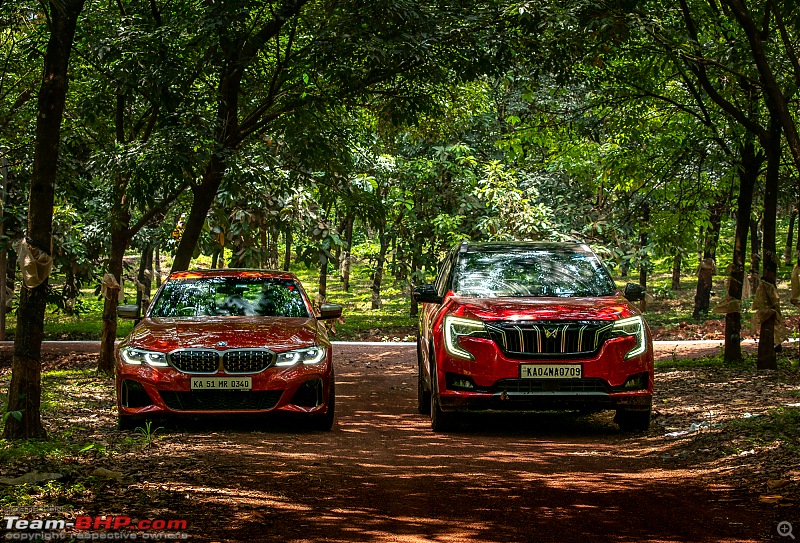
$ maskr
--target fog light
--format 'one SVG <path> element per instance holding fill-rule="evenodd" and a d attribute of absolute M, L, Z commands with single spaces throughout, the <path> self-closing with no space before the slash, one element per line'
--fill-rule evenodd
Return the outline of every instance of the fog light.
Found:
<path fill-rule="evenodd" d="M 626 381 L 623 386 L 623 390 L 637 390 L 646 389 L 648 385 L 649 379 L 649 374 L 646 372 L 638 374 L 629 377 Z"/>
<path fill-rule="evenodd" d="M 460 375 L 451 374 L 447 376 L 447 388 L 451 390 L 474 390 L 475 386 L 471 379 L 467 377 Z"/>

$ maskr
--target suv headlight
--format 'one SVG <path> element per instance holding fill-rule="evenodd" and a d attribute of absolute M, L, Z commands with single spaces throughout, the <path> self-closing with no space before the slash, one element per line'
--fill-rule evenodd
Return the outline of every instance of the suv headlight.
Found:
<path fill-rule="evenodd" d="M 275 366 L 291 366 L 301 362 L 305 364 L 315 364 L 319 363 L 325 358 L 327 350 L 325 347 L 318 346 L 308 347 L 309 348 L 298 349 L 281 353 L 278 353 Z"/>
<path fill-rule="evenodd" d="M 445 347 L 448 353 L 454 356 L 474 360 L 474 356 L 459 345 L 458 341 L 460 337 L 472 337 L 487 338 L 489 337 L 483 322 L 479 320 L 469 319 L 447 315 L 444 320 L 444 325 Z"/>
<path fill-rule="evenodd" d="M 144 364 L 155 367 L 169 367 L 165 353 L 145 350 L 128 346 L 120 349 L 120 357 L 125 364 L 134 365 L 140 365 Z"/>
<path fill-rule="evenodd" d="M 636 341 L 634 346 L 624 357 L 626 360 L 644 353 L 646 348 L 644 322 L 643 317 L 638 316 L 622 319 L 615 322 L 612 331 L 612 337 L 635 337 Z"/>

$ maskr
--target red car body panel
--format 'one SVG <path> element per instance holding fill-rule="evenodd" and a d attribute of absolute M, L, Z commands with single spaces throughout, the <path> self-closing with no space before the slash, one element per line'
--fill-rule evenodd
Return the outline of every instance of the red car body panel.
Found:
<path fill-rule="evenodd" d="M 146 315 L 135 327 L 129 336 L 120 342 L 116 349 L 116 381 L 118 410 L 121 418 L 166 415 L 247 414 L 281 411 L 321 415 L 328 411 L 328 401 L 322 401 L 316 406 L 293 402 L 295 396 L 306 383 L 321 383 L 321 397 L 327 399 L 331 391 L 333 376 L 332 351 L 324 325 L 315 317 L 220 316 L 155 318 Z M 215 373 L 188 373 L 179 370 L 171 364 L 167 367 L 153 367 L 145 364 L 134 365 L 123 362 L 119 351 L 129 346 L 149 351 L 168 353 L 184 349 L 214 350 L 222 353 L 234 349 L 268 349 L 275 354 L 307 347 L 320 346 L 326 348 L 327 352 L 323 360 L 314 364 L 298 363 L 292 366 L 278 367 L 273 364 L 265 370 L 252 373 L 230 373 L 220 370 Z M 198 376 L 211 378 L 244 376 L 252 379 L 252 393 L 268 392 L 280 397 L 266 408 L 184 409 L 172 409 L 163 398 L 162 393 L 192 394 L 191 379 Z M 281 272 L 228 270 L 219 271 L 179 272 L 171 275 L 168 281 L 176 281 L 209 278 L 263 278 L 295 281 L 309 313 L 313 314 L 308 298 L 294 275 Z M 122 388 L 123 382 L 140 384 L 150 401 L 148 405 L 125 405 Z M 154 302 L 165 287 L 166 282 L 154 297 Z"/>

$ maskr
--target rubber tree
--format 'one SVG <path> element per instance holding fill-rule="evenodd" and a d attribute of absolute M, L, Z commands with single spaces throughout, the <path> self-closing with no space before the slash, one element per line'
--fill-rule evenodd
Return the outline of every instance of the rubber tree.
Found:
<path fill-rule="evenodd" d="M 36 140 L 28 210 L 27 243 L 46 256 L 52 252 L 52 224 L 62 120 L 68 91 L 68 68 L 78 20 L 84 5 L 84 0 L 63 0 L 42 5 L 50 28 L 44 59 L 44 69 L 37 102 Z M 12 373 L 3 436 L 7 439 L 46 437 L 46 432 L 41 422 L 41 347 L 43 336 L 44 317 L 47 301 L 48 280 L 45 275 L 43 282 L 34 287 L 22 286 L 20 294 L 12 366 Z"/>

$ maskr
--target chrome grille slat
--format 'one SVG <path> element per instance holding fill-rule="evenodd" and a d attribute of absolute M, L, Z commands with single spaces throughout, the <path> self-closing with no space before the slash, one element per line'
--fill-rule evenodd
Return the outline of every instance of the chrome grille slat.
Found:
<path fill-rule="evenodd" d="M 597 353 L 605 341 L 609 338 L 614 323 L 607 321 L 522 321 L 508 322 L 502 321 L 485 324 L 492 339 L 507 356 L 521 358 L 543 358 L 570 357 L 574 358 L 589 357 Z"/>
<path fill-rule="evenodd" d="M 216 373 L 219 369 L 219 353 L 215 350 L 180 350 L 169 353 L 169 359 L 173 367 L 184 373 L 203 374 L 211 374 Z"/>

